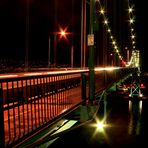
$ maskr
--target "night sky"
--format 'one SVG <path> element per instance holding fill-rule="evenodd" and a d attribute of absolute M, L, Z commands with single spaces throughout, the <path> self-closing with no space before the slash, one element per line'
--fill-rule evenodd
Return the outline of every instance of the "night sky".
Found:
<path fill-rule="evenodd" d="M 148 47 L 147 40 L 148 26 L 147 28 L 148 24 L 147 19 L 148 15 L 147 17 L 147 12 L 146 12 L 148 8 L 146 2 L 146 0 L 140 1 L 135 0 L 136 14 L 136 23 L 135 28 L 136 26 L 137 42 L 137 48 L 140 50 L 141 54 L 141 58 L 142 66 L 144 69 L 144 70 L 148 71 L 147 60 L 147 56 L 148 52 L 147 51 Z"/>
<path fill-rule="evenodd" d="M 81 0 L 57 0 L 57 4 L 55 4 L 55 0 L 29 0 L 29 7 L 27 10 L 27 0 L 0 0 L 0 16 L 1 20 L 0 27 L 0 52 L 1 50 L 0 59 L 12 59 L 20 61 L 25 59 L 25 51 L 28 46 L 28 60 L 38 61 L 37 60 L 47 61 L 48 57 L 48 39 L 50 34 L 52 41 L 51 50 L 51 54 L 53 54 L 53 32 L 58 31 L 60 27 L 67 28 L 67 32 L 73 32 L 73 35 L 68 35 L 66 40 L 62 39 L 57 41 L 58 54 L 57 55 L 58 62 L 62 64 L 68 63 L 70 60 L 70 50 L 72 43 L 74 46 L 74 54 L 76 67 L 80 62 L 80 48 L 81 38 L 80 34 L 81 30 Z M 135 3 L 135 14 L 136 16 L 135 29 L 137 37 L 136 42 L 137 42 L 136 46 L 141 52 L 143 57 L 142 59 L 142 63 L 146 68 L 146 59 L 144 55 L 146 55 L 147 45 L 147 38 L 146 40 L 147 32 L 147 27 L 146 18 L 147 20 L 146 11 L 146 0 L 141 1 L 137 0 L 129 0 Z M 122 35 L 122 39 L 118 40 L 120 41 L 125 40 L 121 43 L 121 48 L 125 47 L 128 41 L 125 34 L 127 30 L 122 28 L 126 24 L 123 22 L 121 17 L 119 21 L 123 25 L 121 27 L 116 24 L 116 28 L 120 29 L 115 31 L 117 35 Z M 108 1 L 108 11 L 109 19 L 112 19 L 114 16 L 112 10 L 113 9 L 112 4 L 113 2 Z M 120 13 L 122 7 L 122 2 L 121 5 L 116 8 Z M 26 19 L 28 19 L 28 29 L 27 26 Z M 123 16 L 120 14 L 120 16 L 116 16 L 117 18 Z M 101 47 L 101 38 L 100 40 L 100 49 Z M 27 47 L 26 38 L 28 42 L 28 45 Z M 113 26 L 115 22 L 110 25 Z M 101 24 L 99 28 L 101 30 Z M 51 63 L 53 60 L 51 57 Z M 115 27 L 112 28 L 115 29 Z"/>
<path fill-rule="evenodd" d="M 4 59 L 13 59 L 24 60 L 25 51 L 27 47 L 26 38 L 29 45 L 28 50 L 28 54 L 29 60 L 43 60 L 47 61 L 48 56 L 48 42 L 49 34 L 52 40 L 53 38 L 53 32 L 59 31 L 59 28 L 67 28 L 68 32 L 75 31 L 75 38 L 80 38 L 80 19 L 81 9 L 80 11 L 81 6 L 78 2 L 79 0 L 72 1 L 62 0 L 57 0 L 57 4 L 55 4 L 55 0 L 30 0 L 29 8 L 27 10 L 27 0 L 1 0 L 0 2 L 1 32 L 1 42 L 0 46 L 1 52 L 0 57 Z M 65 46 L 65 48 L 69 48 L 73 36 L 69 36 L 67 41 L 64 41 L 62 38 L 60 42 L 57 38 L 57 46 Z M 27 28 L 26 18 L 28 21 L 29 27 Z M 56 20 L 56 28 L 55 25 L 55 18 Z M 29 16 L 27 19 L 27 12 Z M 53 48 L 52 46 L 51 44 L 51 48 Z M 61 53 L 61 51 L 58 52 Z M 62 49 L 65 50 L 67 49 Z"/>

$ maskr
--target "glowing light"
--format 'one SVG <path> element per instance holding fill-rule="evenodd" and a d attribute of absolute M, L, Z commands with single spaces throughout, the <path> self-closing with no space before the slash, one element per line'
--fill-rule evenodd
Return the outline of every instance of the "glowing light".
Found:
<path fill-rule="evenodd" d="M 104 24 L 106 25 L 107 29 L 106 31 L 109 32 L 110 38 L 112 40 L 112 44 L 115 45 L 116 45 L 116 43 L 113 39 L 113 36 L 112 36 L 110 27 L 109 27 L 107 18 L 104 14 L 104 9 L 102 9 L 102 6 L 100 1 L 99 0 L 95 0 L 99 2 L 100 8 L 101 8 L 100 13 L 103 14 Z M 134 9 L 132 8 L 134 7 L 133 4 L 130 8 L 128 5 L 129 19 L 130 25 L 131 24 L 133 24 L 135 20 L 135 17 L 132 16 L 132 13 Z M 119 51 L 117 50 L 117 46 L 113 47 L 115 48 L 115 50 L 117 53 L 120 60 L 123 60 L 123 58 L 120 54 L 119 56 Z M 131 26 L 131 25 L 130 26 L 131 28 L 131 32 L 132 34 L 134 30 Z M 133 39 L 136 37 L 131 37 Z"/>
<path fill-rule="evenodd" d="M 105 12 L 102 8 L 100 12 L 102 14 L 104 14 Z"/>
<path fill-rule="evenodd" d="M 143 97 L 143 93 L 142 95 L 140 92 L 139 97 Z"/>
<path fill-rule="evenodd" d="M 110 126 L 108 125 L 107 125 L 105 121 L 107 119 L 105 118 L 102 120 L 101 121 L 97 118 L 95 118 L 96 122 L 90 125 L 91 126 L 95 128 L 96 129 L 94 135 L 98 133 L 96 132 L 100 132 L 104 134 L 105 134 L 105 133 L 104 129 Z"/>
<path fill-rule="evenodd" d="M 119 53 L 119 50 L 116 50 L 117 53 Z"/>
<path fill-rule="evenodd" d="M 117 43 L 114 41 L 111 43 L 114 45 Z"/>
<path fill-rule="evenodd" d="M 60 35 L 60 38 L 58 39 L 65 38 L 67 41 L 67 35 L 72 34 L 69 32 L 67 32 L 67 27 L 63 29 L 60 27 L 59 30 L 61 31 L 55 33 Z"/>
<path fill-rule="evenodd" d="M 142 112 L 142 101 L 141 99 L 139 103 L 140 113 Z"/>
<path fill-rule="evenodd" d="M 131 38 L 134 39 L 135 37 L 135 35 L 132 35 Z"/>
<path fill-rule="evenodd" d="M 144 84 L 142 83 L 140 86 L 141 88 L 145 88 Z"/>
<path fill-rule="evenodd" d="M 42 75 L 42 73 L 25 73 L 24 76 L 31 76 L 38 75 Z"/>
<path fill-rule="evenodd" d="M 105 24 L 107 25 L 108 24 L 108 20 L 105 20 L 104 23 Z"/>
<path fill-rule="evenodd" d="M 128 11 L 130 13 L 134 12 L 133 11 L 133 8 L 129 8 Z"/>
<path fill-rule="evenodd" d="M 103 130 L 104 124 L 102 122 L 98 122 L 97 124 L 97 128 L 100 130 Z"/>
<path fill-rule="evenodd" d="M 0 78 L 8 78 L 13 77 L 17 77 L 19 75 L 1 75 Z"/>
<path fill-rule="evenodd" d="M 131 108 L 132 104 L 131 100 L 129 100 L 128 107 L 129 111 L 131 111 Z"/>
<path fill-rule="evenodd" d="M 111 32 L 110 28 L 109 30 L 108 28 L 108 32 Z"/>
<path fill-rule="evenodd" d="M 105 70 L 110 71 L 122 68 L 120 67 L 110 67 L 98 68 L 96 66 L 95 71 L 101 71 Z"/>
<path fill-rule="evenodd" d="M 134 23 L 134 19 L 131 19 L 129 20 L 130 24 Z"/>
<path fill-rule="evenodd" d="M 117 49 L 119 47 L 116 46 L 113 48 Z"/>
<path fill-rule="evenodd" d="M 64 36 L 65 36 L 66 32 L 65 34 L 65 31 L 61 31 L 61 35 Z"/>
<path fill-rule="evenodd" d="M 110 36 L 111 39 L 113 39 L 113 36 Z"/>

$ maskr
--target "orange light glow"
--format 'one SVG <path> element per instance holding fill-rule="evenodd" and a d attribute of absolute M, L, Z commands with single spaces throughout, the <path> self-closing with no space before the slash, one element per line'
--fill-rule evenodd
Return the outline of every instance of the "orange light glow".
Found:
<path fill-rule="evenodd" d="M 65 29 L 62 29 L 60 26 L 60 31 L 57 33 L 60 35 L 60 39 L 63 38 L 67 39 L 67 34 L 68 34 L 67 30 L 67 26 Z"/>
<path fill-rule="evenodd" d="M 61 31 L 61 35 L 64 36 L 65 36 L 66 32 L 65 34 L 65 31 Z"/>

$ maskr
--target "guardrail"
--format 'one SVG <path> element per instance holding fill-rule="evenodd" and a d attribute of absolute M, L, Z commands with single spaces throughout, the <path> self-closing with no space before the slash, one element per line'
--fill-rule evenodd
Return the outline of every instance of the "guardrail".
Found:
<path fill-rule="evenodd" d="M 5 78 L 0 78 L 0 132 L 1 130 L 0 137 L 1 141 L 0 143 L 0 147 L 10 147 L 18 143 L 28 137 L 38 132 L 42 129 L 48 126 L 57 119 L 60 118 L 83 103 L 86 103 L 87 100 L 89 100 L 89 87 L 88 83 L 89 71 L 87 70 L 83 70 L 81 71 L 76 71 L 57 73 L 46 73 L 48 72 L 37 74 L 31 74 L 26 76 L 22 76 Z M 117 69 L 112 71 L 102 70 L 96 70 L 95 73 L 95 95 L 102 90 L 108 85 L 116 81 L 131 72 L 131 70 L 126 68 L 127 69 Z"/>

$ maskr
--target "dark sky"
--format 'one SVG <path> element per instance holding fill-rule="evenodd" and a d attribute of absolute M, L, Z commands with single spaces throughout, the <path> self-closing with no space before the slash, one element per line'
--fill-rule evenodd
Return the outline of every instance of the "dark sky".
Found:
<path fill-rule="evenodd" d="M 68 32 L 75 32 L 75 38 L 80 38 L 80 26 L 81 6 L 79 0 L 40 0 L 29 0 L 29 8 L 27 8 L 27 0 L 0 0 L 0 14 L 1 22 L 0 26 L 1 35 L 0 33 L 1 38 L 1 42 L 0 47 L 1 53 L 0 57 L 4 59 L 14 58 L 20 60 L 24 60 L 25 53 L 26 48 L 28 47 L 28 55 L 29 60 L 38 60 L 38 59 L 47 61 L 48 56 L 48 38 L 50 34 L 51 40 L 51 53 L 53 50 L 53 32 L 58 31 L 60 27 L 64 29 L 66 27 Z M 57 41 L 57 46 L 65 46 L 64 52 L 66 53 L 66 47 L 70 52 L 69 48 L 72 38 L 73 37 L 69 36 L 67 41 Z M 27 47 L 26 38 L 29 41 L 27 41 L 29 45 Z M 65 57 L 63 58 L 67 59 L 66 56 L 69 57 L 64 53 Z M 26 19 L 29 19 L 28 23 L 26 23 Z M 59 55 L 63 51 L 58 51 Z"/>
<path fill-rule="evenodd" d="M 146 2 L 146 0 L 141 1 L 135 0 L 136 14 L 136 24 L 137 40 L 137 46 L 141 52 L 141 56 L 142 66 L 144 66 L 146 70 L 148 70 L 147 61 L 147 56 L 148 52 L 147 51 L 148 47 L 147 40 L 148 26 L 147 28 L 148 24 L 147 19 L 148 18 L 147 13 L 148 12 L 146 12 L 148 8 Z"/>
<path fill-rule="evenodd" d="M 67 27 L 67 31 L 73 32 L 73 36 L 68 36 L 67 42 L 63 40 L 57 42 L 59 47 L 58 55 L 59 63 L 62 62 L 62 58 L 68 60 L 63 62 L 68 63 L 69 60 L 70 48 L 72 41 L 75 46 L 75 57 L 78 56 L 76 61 L 80 63 L 80 46 L 81 12 L 81 7 L 80 0 L 57 0 L 57 6 L 55 3 L 56 0 L 28 0 L 30 4 L 28 10 L 27 7 L 27 0 L 0 0 L 0 16 L 1 20 L 0 27 L 0 38 L 1 36 L 0 45 L 0 52 L 1 50 L 0 59 L 12 59 L 25 60 L 25 55 L 26 45 L 28 48 L 29 60 L 38 60 L 38 59 L 47 61 L 48 55 L 47 57 L 48 49 L 48 38 L 50 34 L 52 40 L 52 33 L 59 30 L 59 26 L 63 28 Z M 146 66 L 146 57 L 147 43 L 147 24 L 146 19 L 147 21 L 146 11 L 147 9 L 146 0 L 129 0 L 134 4 L 136 20 L 135 25 L 135 29 L 137 37 L 136 39 L 137 45 L 136 43 L 137 48 L 141 51 L 142 59 L 142 64 Z M 125 32 L 124 31 L 123 26 L 127 26 L 122 21 L 121 13 L 117 18 L 120 17 L 120 22 L 122 22 L 122 27 L 121 27 L 116 24 L 116 27 L 113 27 L 113 29 L 117 28 L 120 30 L 116 30 L 117 38 L 119 34 L 124 36 Z M 108 7 L 109 7 L 108 14 L 110 19 L 115 19 L 112 11 L 113 7 L 112 8 L 113 1 L 107 1 Z M 121 43 L 121 48 L 124 48 L 127 41 L 123 36 L 119 41 L 125 40 Z M 118 5 L 116 9 L 120 14 L 123 5 Z M 27 31 L 27 26 L 26 22 L 27 10 L 29 14 L 28 21 L 29 26 Z M 28 41 L 29 46 L 27 46 L 26 41 L 26 36 Z M 53 53 L 53 42 L 51 46 Z M 114 21 L 111 25 L 115 24 Z M 62 52 L 64 54 L 61 56 Z M 120 0 L 113 0 L 116 1 Z M 128 1 L 124 0 L 122 1 Z"/>

